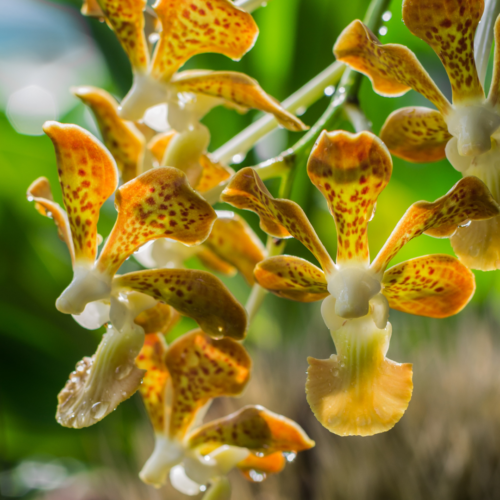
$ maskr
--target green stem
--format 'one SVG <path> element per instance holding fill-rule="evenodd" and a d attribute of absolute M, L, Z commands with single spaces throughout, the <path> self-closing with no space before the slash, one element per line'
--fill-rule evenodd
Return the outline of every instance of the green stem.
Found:
<path fill-rule="evenodd" d="M 494 34 L 494 28 L 497 17 L 500 13 L 500 0 L 486 0 L 486 3 L 483 15 L 475 36 L 475 57 L 476 65 L 480 81 L 484 85 Z"/>

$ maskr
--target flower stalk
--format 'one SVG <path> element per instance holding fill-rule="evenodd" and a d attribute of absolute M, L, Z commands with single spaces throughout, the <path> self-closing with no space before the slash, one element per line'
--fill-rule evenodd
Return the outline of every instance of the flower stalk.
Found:
<path fill-rule="evenodd" d="M 475 57 L 476 65 L 480 82 L 484 86 L 489 59 L 493 42 L 495 21 L 500 13 L 500 0 L 485 0 L 485 7 L 483 16 L 477 30 L 475 38 Z"/>

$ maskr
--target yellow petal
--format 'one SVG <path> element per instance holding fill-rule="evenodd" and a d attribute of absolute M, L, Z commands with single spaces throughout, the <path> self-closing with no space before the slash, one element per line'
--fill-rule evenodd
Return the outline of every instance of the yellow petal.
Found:
<path fill-rule="evenodd" d="M 244 448 L 257 453 L 271 454 L 278 451 L 285 452 L 298 452 L 312 448 L 315 444 L 300 426 L 293 421 L 283 416 L 274 413 L 260 406 L 247 406 L 236 412 L 217 420 L 212 421 L 200 427 L 191 433 L 188 438 L 188 444 L 190 448 L 203 450 L 224 445 L 236 446 Z"/>
<path fill-rule="evenodd" d="M 199 192 L 204 193 L 217 186 L 222 182 L 230 177 L 234 174 L 234 170 L 219 163 L 213 163 L 207 155 L 202 155 L 200 158 L 200 164 L 203 170 L 199 181 L 196 186 L 196 190 Z"/>
<path fill-rule="evenodd" d="M 206 334 L 215 338 L 230 337 L 240 340 L 244 338 L 247 324 L 246 313 L 244 309 L 220 280 L 208 272 L 203 271 L 180 269 L 160 269 L 134 272 L 115 278 L 113 285 L 116 290 L 121 289 L 137 291 L 151 296 L 166 303 L 174 308 L 180 313 L 195 319 Z"/>
<path fill-rule="evenodd" d="M 277 452 L 264 456 L 260 456 L 250 453 L 246 459 L 237 464 L 237 466 L 244 475 L 246 479 L 252 482 L 261 482 L 264 479 L 270 474 L 277 474 L 283 470 L 287 461 L 282 452 Z M 250 474 L 255 471 L 258 475 L 258 481 L 255 479 L 255 475 Z"/>
<path fill-rule="evenodd" d="M 440 58 L 449 76 L 452 88 L 454 105 L 479 98 L 484 98 L 484 93 L 478 78 L 475 64 L 473 43 L 476 30 L 484 9 L 484 0 L 440 0 L 438 4 L 433 0 L 404 0 L 403 5 L 403 19 L 405 24 L 411 32 L 429 44 Z"/>
<path fill-rule="evenodd" d="M 98 260 L 97 266 L 99 270 L 113 276 L 122 264 L 134 251 L 147 242 L 159 238 L 166 237 L 188 245 L 198 244 L 207 238 L 216 217 L 215 210 L 191 188 L 184 173 L 177 169 L 168 167 L 152 169 L 122 186 L 116 191 L 115 202 L 118 213 L 118 218 Z"/>
<path fill-rule="evenodd" d="M 249 284 L 253 285 L 254 281 L 253 272 L 256 264 L 266 257 L 266 250 L 260 240 L 243 218 L 231 212 L 218 212 L 218 218 L 214 224 L 212 231 L 204 244 L 204 245 L 224 261 L 235 267 L 245 278 Z"/>
<path fill-rule="evenodd" d="M 369 253 L 367 231 L 368 223 L 372 216 L 377 199 L 389 181 L 392 171 L 392 161 L 389 152 L 383 143 L 372 133 L 364 132 L 357 134 L 342 131 L 330 132 L 323 131 L 310 155 L 307 168 L 310 179 L 323 195 L 335 220 L 337 231 L 337 264 L 355 262 L 367 266 L 369 262 Z"/>
<path fill-rule="evenodd" d="M 34 201 L 36 210 L 44 216 L 52 218 L 58 230 L 58 234 L 61 240 L 65 242 L 69 250 L 72 262 L 74 265 L 74 253 L 72 237 L 66 212 L 62 209 L 58 203 L 54 202 L 50 184 L 47 178 L 41 177 L 33 182 L 28 188 L 27 195 L 29 201 Z"/>
<path fill-rule="evenodd" d="M 391 308 L 412 314 L 436 318 L 444 318 L 455 314 L 462 310 L 472 297 L 475 289 L 475 279 L 471 271 L 455 257 L 444 255 L 431 255 L 423 257 L 415 258 L 392 267 L 384 273 L 382 293 L 387 297 Z"/>
<path fill-rule="evenodd" d="M 141 313 L 134 319 L 134 323 L 142 327 L 146 334 L 159 333 L 167 334 L 180 319 L 180 316 L 175 309 L 168 305 L 161 303 L 157 303 L 155 307 L 146 310 Z"/>
<path fill-rule="evenodd" d="M 102 144 L 93 136 L 82 128 L 75 125 L 52 122 L 46 122 L 43 127 L 44 131 L 53 142 L 56 153 L 59 177 L 66 209 L 71 230 L 76 262 L 80 261 L 91 263 L 95 260 L 97 249 L 97 224 L 99 216 L 99 211 L 104 202 L 114 193 L 118 183 L 118 174 L 115 162 L 113 158 Z"/>
<path fill-rule="evenodd" d="M 144 30 L 145 23 L 144 18 L 144 10 L 147 4 L 147 0 L 98 0 L 99 5 L 104 13 L 107 23 L 114 31 L 117 37 L 128 57 L 131 63 L 133 70 L 142 73 L 146 71 L 149 63 L 149 52 Z"/>
<path fill-rule="evenodd" d="M 133 123 L 121 119 L 118 114 L 118 103 L 109 93 L 101 89 L 93 87 L 78 87 L 72 89 L 73 94 L 81 99 L 92 111 L 95 117 L 105 145 L 113 156 L 121 175 L 123 182 L 127 182 L 141 173 L 144 153 L 144 136 Z"/>
<path fill-rule="evenodd" d="M 242 73 L 226 71 L 214 71 L 193 76 L 180 74 L 172 80 L 179 92 L 189 92 L 202 94 L 223 99 L 244 108 L 256 109 L 273 114 L 282 126 L 293 131 L 303 131 L 308 129 L 297 117 L 287 111 L 273 98 L 266 93 L 254 79 Z"/>
<path fill-rule="evenodd" d="M 301 207 L 292 201 L 284 199 L 275 199 L 270 193 L 256 172 L 252 168 L 248 167 L 238 171 L 222 194 L 221 199 L 226 202 L 239 208 L 253 211 L 259 215 L 261 228 L 267 233 L 277 238 L 288 238 L 292 236 L 304 244 L 317 258 L 325 272 L 333 270 L 334 264 Z"/>
<path fill-rule="evenodd" d="M 369 77 L 376 92 L 384 96 L 398 96 L 402 95 L 412 88 L 434 103 L 442 114 L 447 114 L 451 109 L 450 104 L 411 51 L 404 46 L 397 44 L 390 44 L 382 45 L 371 31 L 361 22 L 357 20 L 351 23 L 340 35 L 335 45 L 334 50 L 336 58 Z"/>
<path fill-rule="evenodd" d="M 81 11 L 82 14 L 87 16 L 100 18 L 104 17 L 104 14 L 101 9 L 97 0 L 84 0 L 84 2 L 82 6 Z"/>
<path fill-rule="evenodd" d="M 255 269 L 255 277 L 260 286 L 281 297 L 301 302 L 311 302 L 323 299 L 329 295 L 326 278 L 322 270 L 305 260 L 297 257 L 285 255 L 267 258 L 258 264 Z"/>
<path fill-rule="evenodd" d="M 409 107 L 397 110 L 388 117 L 380 133 L 380 137 L 393 155 L 411 162 L 422 163 L 438 161 L 445 158 L 445 151 L 446 145 L 452 136 L 448 131 L 448 127 L 442 116 L 438 111 L 423 107 Z"/>
<path fill-rule="evenodd" d="M 94 356 L 84 358 L 76 366 L 65 386 L 58 396 L 57 421 L 64 427 L 82 428 L 90 426 L 101 420 L 115 409 L 120 403 L 133 395 L 138 390 L 145 371 L 136 367 L 134 361 L 140 350 L 145 336 L 134 332 L 121 333 L 111 327 L 103 337 Z"/>
<path fill-rule="evenodd" d="M 404 245 L 417 236 L 425 232 L 433 236 L 446 237 L 453 235 L 459 226 L 470 220 L 484 220 L 500 214 L 500 208 L 491 195 L 485 184 L 476 177 L 469 176 L 462 179 L 445 195 L 432 203 L 423 201 L 415 203 L 408 209 L 377 256 L 372 263 L 371 269 L 377 273 L 383 271 L 394 256 Z"/>
<path fill-rule="evenodd" d="M 198 329 L 179 338 L 169 348 L 166 357 L 166 364 L 172 378 L 172 389 L 170 415 L 168 431 L 169 437 L 173 439 L 182 439 L 193 422 L 199 410 L 211 399 L 222 396 L 235 396 L 241 393 L 249 380 L 251 364 L 251 360 L 243 346 L 228 338 L 217 340 L 212 339 Z"/>
<path fill-rule="evenodd" d="M 164 430 L 165 424 L 165 396 L 166 384 L 170 377 L 165 362 L 167 347 L 162 335 L 154 334 L 146 335 L 144 344 L 136 360 L 137 367 L 146 371 L 143 381 L 139 389 L 151 422 L 155 431 L 161 434 Z"/>
<path fill-rule="evenodd" d="M 316 417 L 325 428 L 338 435 L 355 435 L 368 436 L 389 430 L 400 420 L 410 402 L 412 391 L 412 368 L 410 364 L 401 364 L 393 362 L 385 357 L 389 343 L 392 328 L 389 322 L 384 330 L 378 329 L 369 315 L 355 320 L 348 321 L 338 330 L 332 334 L 338 353 L 325 360 L 308 358 L 309 366 L 306 386 L 307 400 Z"/>
<path fill-rule="evenodd" d="M 500 269 L 500 217 L 495 217 L 491 219 L 482 221 L 473 221 L 468 227 L 460 227 L 452 237 L 451 242 L 454 251 L 461 261 L 470 268 L 485 271 Z"/>
<path fill-rule="evenodd" d="M 239 60 L 246 52 L 252 48 L 258 34 L 258 28 L 251 15 L 235 6 L 229 0 L 157 0 L 154 8 L 162 24 L 162 31 L 153 57 L 151 73 L 155 79 L 168 82 L 172 76 L 188 59 L 197 54 L 211 52 L 223 54 L 235 60 Z"/>
<path fill-rule="evenodd" d="M 147 146 L 152 153 L 154 157 L 160 165 L 162 165 L 164 156 L 167 148 L 172 140 L 177 134 L 177 131 L 171 130 L 166 132 L 155 135 L 149 142 Z"/>

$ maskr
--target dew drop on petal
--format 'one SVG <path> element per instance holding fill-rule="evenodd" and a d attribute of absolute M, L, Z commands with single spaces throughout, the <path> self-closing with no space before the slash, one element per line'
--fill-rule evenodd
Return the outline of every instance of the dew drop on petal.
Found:
<path fill-rule="evenodd" d="M 105 402 L 96 402 L 91 408 L 91 413 L 96 420 L 102 419 L 109 407 L 109 403 Z"/>
<path fill-rule="evenodd" d="M 324 94 L 327 96 L 331 96 L 333 95 L 335 91 L 335 88 L 332 84 L 324 89 Z"/>
<path fill-rule="evenodd" d="M 122 380 L 128 376 L 132 370 L 133 367 L 131 363 L 127 365 L 121 365 L 117 367 L 115 371 L 116 377 L 118 380 Z"/>

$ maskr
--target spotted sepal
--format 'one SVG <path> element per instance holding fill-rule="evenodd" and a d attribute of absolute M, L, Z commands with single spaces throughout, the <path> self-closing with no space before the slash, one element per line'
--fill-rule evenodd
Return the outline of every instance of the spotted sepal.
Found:
<path fill-rule="evenodd" d="M 160 166 L 162 165 L 165 152 L 173 138 L 178 134 L 175 130 L 169 130 L 169 131 L 157 134 L 150 140 L 147 146 Z"/>
<path fill-rule="evenodd" d="M 215 222 L 212 231 L 203 245 L 209 249 L 221 259 L 233 266 L 242 274 L 249 284 L 253 285 L 254 281 L 253 271 L 256 265 L 266 257 L 266 252 L 265 248 L 260 240 L 243 218 L 232 212 L 218 211 L 218 218 Z"/>
<path fill-rule="evenodd" d="M 412 314 L 436 318 L 444 318 L 460 312 L 472 298 L 475 288 L 475 281 L 473 273 L 456 258 L 448 255 L 431 255 L 413 259 L 397 265 L 387 270 L 384 274 L 382 285 L 382 292 L 388 300 L 391 308 Z"/>
<path fill-rule="evenodd" d="M 208 272 L 195 270 L 179 269 L 160 269 L 134 272 L 115 278 L 113 285 L 116 290 L 121 289 L 132 290 L 146 294 L 171 306 L 183 315 L 193 318 L 198 323 L 205 333 L 215 338 L 230 337 L 239 340 L 244 338 L 247 325 L 247 317 L 244 309 L 220 280 Z"/>
<path fill-rule="evenodd" d="M 145 139 L 143 135 L 132 122 L 121 119 L 118 114 L 118 103 L 107 91 L 94 87 L 85 86 L 72 89 L 73 94 L 91 109 L 95 117 L 105 145 L 116 161 L 123 182 L 127 182 L 142 173 L 142 166 L 145 143 Z"/>
<path fill-rule="evenodd" d="M 310 179 L 326 199 L 329 209 L 335 220 L 337 231 L 337 264 L 344 264 L 348 262 L 355 262 L 365 266 L 369 265 L 369 254 L 367 230 L 369 221 L 373 215 L 375 205 L 378 197 L 389 181 L 392 171 L 392 160 L 389 152 L 380 139 L 370 132 L 363 132 L 356 134 L 342 131 L 330 132 L 323 131 L 310 155 L 307 168 Z"/>
<path fill-rule="evenodd" d="M 81 14 L 91 17 L 95 17 L 100 19 L 104 17 L 104 14 L 97 0 L 84 0 L 81 10 Z"/>
<path fill-rule="evenodd" d="M 165 423 L 165 398 L 166 384 L 170 377 L 165 362 L 165 358 L 167 350 L 167 346 L 162 335 L 152 333 L 146 335 L 144 344 L 139 354 L 136 359 L 136 366 L 146 372 L 139 390 L 153 427 L 156 433 L 161 433 L 164 431 Z"/>
<path fill-rule="evenodd" d="M 471 100 L 484 98 L 484 93 L 476 69 L 474 55 L 474 36 L 484 10 L 484 0 L 440 0 L 438 4 L 433 0 L 404 0 L 403 5 L 403 21 L 410 31 L 431 46 L 441 60 L 448 74 L 451 83 L 454 104 L 460 104 Z"/>
<path fill-rule="evenodd" d="M 244 109 L 256 109 L 273 114 L 279 123 L 284 127 L 293 131 L 304 131 L 308 128 L 302 121 L 284 109 L 279 103 L 262 89 L 256 80 L 242 73 L 225 71 L 213 71 L 192 76 L 188 71 L 186 77 L 182 72 L 171 80 L 180 92 L 198 93 L 223 99 Z"/>
<path fill-rule="evenodd" d="M 412 88 L 434 103 L 441 113 L 446 114 L 451 110 L 450 104 L 411 51 L 407 47 L 397 44 L 390 44 L 382 45 L 373 33 L 360 20 L 355 20 L 343 30 L 334 47 L 334 51 L 336 58 L 369 77 L 372 82 L 374 90 L 381 95 L 391 97 L 401 96 Z"/>
<path fill-rule="evenodd" d="M 76 125 L 53 122 L 46 122 L 43 127 L 44 132 L 48 135 L 54 145 L 57 159 L 59 178 L 62 190 L 64 203 L 70 225 L 76 263 L 94 263 L 97 251 L 97 224 L 99 216 L 99 211 L 104 202 L 114 193 L 118 183 L 118 172 L 114 159 L 102 144 L 88 132 Z"/>
<path fill-rule="evenodd" d="M 226 396 L 235 396 L 241 393 L 250 379 L 251 360 L 244 347 L 231 339 L 215 340 L 205 335 L 200 329 L 178 338 L 169 348 L 165 359 L 167 367 L 172 379 L 171 410 L 167 432 L 171 439 L 183 439 L 195 419 L 197 413 L 205 404 L 215 397 Z"/>
<path fill-rule="evenodd" d="M 279 451 L 284 452 L 299 452 L 312 448 L 315 444 L 298 424 L 287 418 L 269 411 L 261 406 L 247 406 L 228 416 L 210 422 L 194 430 L 188 437 L 187 441 L 190 448 L 200 450 L 202 454 L 207 449 L 224 445 L 236 446 L 246 448 L 252 452 L 268 455 Z"/>
<path fill-rule="evenodd" d="M 204 193 L 217 186 L 222 182 L 226 180 L 234 174 L 234 170 L 219 163 L 214 162 L 206 155 L 202 155 L 199 160 L 202 168 L 201 176 L 196 186 L 196 190 L 199 192 Z"/>
<path fill-rule="evenodd" d="M 65 242 L 68 248 L 73 265 L 75 260 L 71 231 L 66 213 L 59 204 L 54 201 L 49 181 L 44 177 L 40 177 L 33 182 L 28 188 L 27 193 L 27 197 L 29 201 L 34 201 L 36 210 L 42 215 L 53 219 L 56 225 L 60 239 Z"/>
<path fill-rule="evenodd" d="M 143 328 L 143 329 L 146 334 L 158 333 L 167 334 L 177 323 L 180 319 L 180 315 L 175 309 L 168 305 L 160 302 L 158 302 L 155 306 L 142 312 L 134 318 L 134 323 Z"/>
<path fill-rule="evenodd" d="M 324 360 L 308 358 L 309 367 L 306 388 L 307 400 L 315 416 L 324 427 L 336 434 L 344 436 L 351 435 L 368 436 L 389 430 L 399 421 L 408 406 L 413 390 L 411 365 L 396 363 L 385 357 L 389 344 L 392 328 L 389 322 L 384 330 L 377 328 L 371 315 L 346 321 L 341 328 L 331 333 L 338 353 Z"/>
<path fill-rule="evenodd" d="M 485 184 L 476 177 L 469 176 L 462 179 L 445 195 L 432 203 L 423 201 L 415 203 L 408 209 L 373 262 L 371 267 L 374 272 L 379 273 L 384 271 L 388 264 L 400 249 L 411 240 L 424 232 L 432 236 L 443 237 L 453 236 L 459 226 L 463 225 L 470 221 L 490 219 L 500 213 L 500 208 L 491 195 Z"/>
<path fill-rule="evenodd" d="M 188 245 L 198 244 L 206 239 L 216 218 L 216 214 L 212 207 L 191 188 L 184 173 L 175 168 L 163 167 L 150 170 L 120 187 L 116 193 L 115 203 L 118 213 L 118 218 L 97 262 L 98 270 L 113 276 L 122 264 L 134 251 L 147 242 L 159 238 L 166 237 Z"/>
<path fill-rule="evenodd" d="M 258 264 L 255 269 L 255 277 L 260 286 L 280 297 L 300 302 L 312 302 L 324 299 L 329 295 L 326 278 L 322 270 L 305 260 L 297 257 L 285 255 L 267 258 Z"/>
<path fill-rule="evenodd" d="M 134 71 L 141 73 L 146 72 L 149 62 L 149 51 L 144 30 L 145 24 L 144 15 L 144 11 L 147 5 L 147 0 L 96 0 L 104 13 L 108 25 L 112 28 L 129 59 Z"/>
<path fill-rule="evenodd" d="M 423 107 L 407 107 L 394 111 L 387 119 L 380 133 L 380 137 L 392 154 L 407 161 L 417 163 L 424 163 L 438 161 L 444 159 L 446 145 L 452 137 L 448 131 L 448 127 L 441 114 L 435 110 Z"/>
<path fill-rule="evenodd" d="M 254 169 L 248 167 L 238 171 L 222 194 L 221 199 L 237 208 L 251 210 L 259 215 L 261 228 L 267 233 L 277 238 L 285 238 L 294 237 L 305 245 L 317 258 L 325 272 L 333 271 L 335 267 L 333 262 L 301 207 L 292 201 L 284 199 L 275 199 L 270 193 Z"/>
<path fill-rule="evenodd" d="M 235 6 L 229 0 L 157 0 L 154 8 L 162 24 L 162 31 L 152 61 L 151 74 L 156 79 L 168 82 L 172 76 L 188 59 L 197 54 L 210 52 L 223 54 L 235 60 L 239 60 L 254 45 L 258 32 L 258 28 L 251 15 Z"/>

